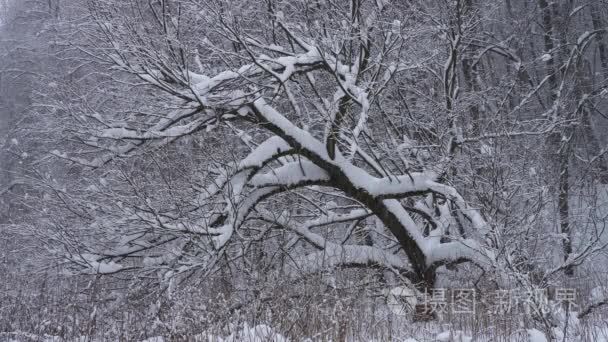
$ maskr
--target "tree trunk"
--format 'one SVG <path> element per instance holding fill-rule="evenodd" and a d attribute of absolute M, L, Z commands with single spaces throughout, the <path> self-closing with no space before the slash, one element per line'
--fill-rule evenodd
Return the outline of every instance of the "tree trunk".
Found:
<path fill-rule="evenodd" d="M 564 130 L 550 133 L 547 143 L 549 149 L 548 154 L 556 163 L 558 174 L 558 206 L 559 228 L 562 238 L 562 247 L 564 260 L 568 259 L 572 251 L 571 235 L 569 217 L 569 166 L 570 138 Z M 559 9 L 554 2 L 550 7 L 546 0 L 539 0 L 538 2 L 542 13 L 543 35 L 545 54 L 551 55 L 546 60 L 546 71 L 548 76 L 550 107 L 557 101 L 558 77 L 556 66 L 555 68 L 556 51 L 554 51 L 554 41 L 555 37 L 553 12 L 551 7 L 557 12 Z M 566 268 L 566 274 L 570 275 L 574 274 L 572 268 Z M 559 110 L 559 106 L 556 106 L 556 110 Z M 552 113 L 556 116 L 560 113 Z"/>

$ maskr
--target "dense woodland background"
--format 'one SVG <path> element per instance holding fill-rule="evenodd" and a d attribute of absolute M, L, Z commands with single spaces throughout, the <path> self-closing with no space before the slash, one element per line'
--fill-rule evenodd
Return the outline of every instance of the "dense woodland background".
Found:
<path fill-rule="evenodd" d="M 602 0 L 36 0 L 1 0 L 0 4 L 0 339 L 42 340 L 46 337 L 134 341 L 162 335 L 167 340 L 190 340 L 210 334 L 238 339 L 243 326 L 264 324 L 291 340 L 434 340 L 438 333 L 462 331 L 477 341 L 533 341 L 534 332 L 543 332 L 549 341 L 608 341 L 608 237 L 605 232 L 608 213 L 608 3 Z M 500 289 L 547 290 L 552 304 L 556 288 L 577 288 L 576 308 L 488 315 L 489 307 L 479 306 L 475 315 L 415 315 L 400 294 L 421 295 L 439 288 L 471 288 L 484 295 Z"/>

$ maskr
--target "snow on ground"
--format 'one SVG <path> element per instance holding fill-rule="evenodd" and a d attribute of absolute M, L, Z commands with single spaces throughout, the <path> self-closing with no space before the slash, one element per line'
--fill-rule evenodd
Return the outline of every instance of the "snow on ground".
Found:
<path fill-rule="evenodd" d="M 272 328 L 266 325 L 258 325 L 254 327 L 249 327 L 246 323 L 242 329 L 226 337 L 222 337 L 215 335 L 203 333 L 194 337 L 194 341 L 199 342 L 286 342 L 289 340 L 279 334 L 274 332 Z M 165 342 L 166 340 L 162 337 L 152 337 L 141 342 Z"/>
<path fill-rule="evenodd" d="M 536 329 L 529 329 L 528 332 L 530 342 L 546 342 L 548 341 L 544 333 Z"/>
<path fill-rule="evenodd" d="M 447 342 L 470 342 L 472 341 L 472 337 L 466 335 L 464 332 L 460 331 L 446 331 L 437 335 L 436 340 L 436 341 Z"/>
<path fill-rule="evenodd" d="M 474 336 L 470 333 L 459 330 L 438 330 L 431 328 L 429 332 L 428 328 L 423 335 L 395 337 L 398 341 L 412 342 L 492 342 L 497 340 L 515 342 L 549 342 L 550 340 L 544 333 L 537 329 L 523 329 L 508 338 L 494 336 L 478 335 Z M 196 342 L 288 342 L 289 340 L 269 326 L 262 324 L 251 327 L 247 323 L 226 336 L 221 336 L 209 333 L 202 333 L 192 337 L 191 341 Z M 29 342 L 33 341 L 40 342 L 95 342 L 103 340 L 84 336 L 79 338 L 66 340 L 59 337 L 47 335 L 39 335 L 17 331 L 15 332 L 0 332 L 0 341 L 15 342 Z M 556 338 L 560 341 L 573 342 L 587 341 L 602 342 L 608 342 L 608 325 L 593 325 L 587 327 L 586 331 L 579 331 L 583 335 L 577 334 L 573 337 L 568 334 L 568 338 L 563 339 L 563 335 L 556 334 Z M 168 342 L 172 339 L 161 336 L 156 336 L 139 341 L 143 342 Z M 302 338 L 294 341 L 314 342 L 309 338 Z M 346 341 L 361 341 L 361 337 Z M 369 339 L 366 341 L 375 342 L 380 340 Z M 326 338 L 322 341 L 333 341 Z"/>

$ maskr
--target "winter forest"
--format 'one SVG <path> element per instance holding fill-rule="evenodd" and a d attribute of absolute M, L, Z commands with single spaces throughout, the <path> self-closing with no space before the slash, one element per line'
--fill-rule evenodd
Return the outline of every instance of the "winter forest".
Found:
<path fill-rule="evenodd" d="M 604 0 L 0 0 L 0 341 L 277 341 L 440 341 L 469 342 L 608 341 L 608 135 L 608 2 Z"/>

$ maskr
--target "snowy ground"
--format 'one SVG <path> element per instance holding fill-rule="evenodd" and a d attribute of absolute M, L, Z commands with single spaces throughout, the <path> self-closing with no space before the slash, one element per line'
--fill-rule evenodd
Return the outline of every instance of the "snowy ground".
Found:
<path fill-rule="evenodd" d="M 550 342 L 544 333 L 536 329 L 523 329 L 509 338 L 485 336 L 472 336 L 460 330 L 449 330 L 436 333 L 424 332 L 424 337 L 395 337 L 395 341 L 412 342 L 489 342 L 498 340 L 513 342 Z M 226 336 L 220 336 L 203 333 L 192 337 L 191 341 L 196 342 L 284 342 L 291 341 L 267 325 L 258 325 L 254 327 L 244 324 L 240 329 Z M 592 331 L 588 331 L 581 335 L 563 338 L 563 334 L 556 332 L 556 339 L 560 341 L 576 342 L 581 341 L 608 342 L 608 327 L 597 327 Z M 58 342 L 63 341 L 60 337 L 50 336 L 39 336 L 23 332 L 14 332 L 10 333 L 0 333 L 0 341 L 15 342 L 37 341 L 42 342 Z M 161 336 L 157 336 L 140 341 L 144 342 L 167 342 L 171 340 Z M 82 336 L 81 338 L 68 341 L 71 342 L 89 342 L 98 340 Z M 316 341 L 307 337 L 300 341 L 310 342 Z M 369 342 L 375 342 L 378 340 L 370 339 Z M 326 339 L 319 340 L 328 341 Z"/>

